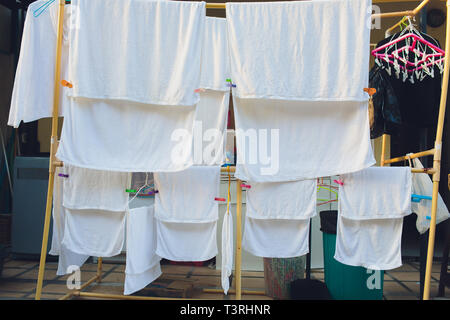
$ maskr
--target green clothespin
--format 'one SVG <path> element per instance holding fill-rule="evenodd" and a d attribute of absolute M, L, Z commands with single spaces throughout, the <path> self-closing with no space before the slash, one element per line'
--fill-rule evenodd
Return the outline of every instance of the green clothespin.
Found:
<path fill-rule="evenodd" d="M 125 191 L 128 193 L 135 193 L 138 191 L 134 189 L 126 189 Z"/>

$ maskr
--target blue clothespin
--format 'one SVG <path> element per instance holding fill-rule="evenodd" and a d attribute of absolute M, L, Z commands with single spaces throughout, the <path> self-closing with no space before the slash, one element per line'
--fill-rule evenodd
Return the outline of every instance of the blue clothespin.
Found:
<path fill-rule="evenodd" d="M 412 194 L 411 197 L 411 201 L 414 202 L 418 203 L 419 202 L 422 200 L 432 200 L 432 197 L 428 196 L 427 196 Z"/>
<path fill-rule="evenodd" d="M 45 3 L 35 10 L 34 9 L 33 16 L 36 17 L 37 17 L 49 7 L 55 0 L 50 0 L 46 2 Z"/>

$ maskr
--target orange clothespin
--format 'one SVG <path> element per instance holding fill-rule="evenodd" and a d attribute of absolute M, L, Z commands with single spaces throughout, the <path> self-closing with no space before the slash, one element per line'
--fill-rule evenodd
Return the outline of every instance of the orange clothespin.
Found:
<path fill-rule="evenodd" d="M 71 83 L 65 80 L 62 80 L 61 82 L 62 86 L 69 87 L 67 88 L 72 88 L 73 86 Z"/>
<path fill-rule="evenodd" d="M 374 88 L 364 88 L 364 91 L 368 93 L 370 95 L 368 96 L 372 96 L 376 93 L 376 89 Z"/>

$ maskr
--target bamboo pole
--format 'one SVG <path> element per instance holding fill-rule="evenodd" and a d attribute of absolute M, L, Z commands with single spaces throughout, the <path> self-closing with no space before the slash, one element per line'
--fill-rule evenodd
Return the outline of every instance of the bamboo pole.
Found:
<path fill-rule="evenodd" d="M 102 279 L 102 259 L 103 258 L 99 257 L 97 263 L 97 283 L 100 283 Z"/>
<path fill-rule="evenodd" d="M 382 168 L 385 164 L 385 158 L 386 148 L 386 144 L 387 134 L 383 134 L 382 137 L 382 145 L 381 156 L 380 165 Z"/>
<path fill-rule="evenodd" d="M 260 295 L 264 296 L 265 295 L 265 291 L 247 290 L 241 290 L 241 293 L 247 295 Z M 222 293 L 223 295 L 223 290 L 221 289 L 203 289 L 203 292 L 206 293 Z M 235 294 L 237 290 L 231 289 L 228 292 L 228 294 Z"/>
<path fill-rule="evenodd" d="M 237 194 L 236 195 L 236 247 L 235 264 L 236 280 L 235 278 L 236 296 L 236 300 L 241 300 L 241 270 L 242 248 L 242 242 L 241 244 L 242 238 L 242 189 L 241 185 L 242 181 L 238 179 L 236 181 Z"/>
<path fill-rule="evenodd" d="M 90 297 L 108 299 L 129 300 L 184 300 L 197 300 L 199 299 L 181 298 L 174 298 L 158 297 L 138 296 L 134 296 L 130 295 L 130 296 L 125 295 L 109 294 L 86 292 L 77 291 L 72 295 L 76 296 L 85 297 Z"/>
<path fill-rule="evenodd" d="M 440 169 L 442 142 L 443 129 L 446 107 L 448 89 L 449 79 L 449 70 L 450 36 L 450 0 L 447 0 L 446 36 L 445 49 L 446 54 L 445 56 L 444 75 L 443 73 L 441 96 L 435 144 L 435 151 L 433 161 L 433 167 L 435 171 L 433 175 L 433 191 L 432 196 L 431 219 L 429 231 L 429 238 L 428 243 L 427 258 L 423 300 L 429 300 L 430 294 L 430 286 L 432 267 L 434 252 L 434 248 L 436 225 L 436 216 L 440 177 Z"/>
<path fill-rule="evenodd" d="M 55 64 L 54 85 L 52 120 L 51 141 L 50 149 L 49 174 L 47 196 L 43 235 L 39 269 L 38 276 L 35 299 L 40 300 L 42 291 L 43 281 L 45 269 L 47 250 L 48 239 L 50 223 L 52 204 L 55 169 L 54 163 L 55 158 L 58 130 L 59 100 L 60 88 L 59 88 L 61 64 L 61 54 L 63 30 L 64 10 L 65 0 L 60 0 L 59 2 L 57 35 L 56 54 Z"/>
<path fill-rule="evenodd" d="M 79 292 L 80 292 L 86 288 L 91 284 L 96 281 L 98 281 L 99 276 L 97 275 L 96 275 L 90 279 L 85 283 L 77 290 L 72 291 L 68 293 L 64 296 L 59 299 L 60 300 L 67 300 L 74 296 L 77 296 Z"/>
<path fill-rule="evenodd" d="M 409 156 L 403 156 L 390 159 L 386 160 L 383 161 L 384 164 L 396 163 L 397 162 L 405 161 L 409 159 L 419 158 L 420 157 L 434 155 L 435 153 L 435 149 L 432 149 L 428 150 L 412 154 Z"/>

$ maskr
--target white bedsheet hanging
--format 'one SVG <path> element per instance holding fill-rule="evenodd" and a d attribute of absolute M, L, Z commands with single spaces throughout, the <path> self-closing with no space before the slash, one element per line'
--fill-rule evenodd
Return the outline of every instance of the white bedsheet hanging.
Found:
<path fill-rule="evenodd" d="M 125 277 L 124 294 L 129 295 L 142 289 L 159 277 L 162 274 L 160 264 L 161 258 L 156 255 L 156 244 L 157 240 L 156 227 L 156 223 L 154 217 L 154 203 L 150 206 L 131 209 L 127 212 L 126 243 L 126 262 Z"/>
<path fill-rule="evenodd" d="M 248 182 L 252 188 L 246 190 L 246 216 L 255 219 L 281 219 L 302 220 L 311 218 L 316 215 L 317 183 L 316 179 L 306 180 L 287 182 L 261 183 L 253 182 Z"/>
<path fill-rule="evenodd" d="M 115 211 L 124 212 L 128 206 L 128 194 L 126 190 L 130 178 L 128 173 L 124 172 L 117 172 L 96 170 L 81 168 L 65 164 L 65 172 L 69 176 L 63 179 L 64 183 L 63 207 L 70 209 L 95 209 L 109 211 Z"/>
<path fill-rule="evenodd" d="M 240 99 L 235 97 L 233 101 L 236 126 L 236 144 L 238 157 L 235 176 L 243 181 L 270 182 L 291 181 L 328 176 L 357 171 L 375 164 L 373 153 L 371 146 L 367 102 L 294 101 L 265 99 Z"/>
<path fill-rule="evenodd" d="M 369 60 L 371 0 L 323 0 L 319 1 L 306 1 L 254 3 L 226 3 L 228 34 L 231 60 L 232 81 L 237 85 L 233 93 L 239 98 L 262 98 L 313 101 L 317 100 L 344 101 L 367 101 L 368 97 L 362 90 L 368 83 Z"/>
<path fill-rule="evenodd" d="M 206 14 L 204 2 L 130 0 L 73 0 L 71 5 L 77 8 L 72 17 L 75 25 L 70 34 L 69 82 L 73 83 L 73 89 L 68 92 L 72 97 L 123 100 L 156 105 L 193 106 L 199 101 L 199 95 L 193 91 L 199 87 L 201 58 L 203 38 Z M 110 36 L 105 37 L 105 32 L 109 32 Z"/>

